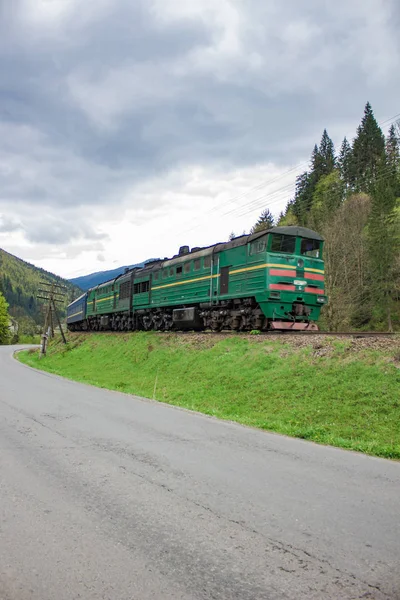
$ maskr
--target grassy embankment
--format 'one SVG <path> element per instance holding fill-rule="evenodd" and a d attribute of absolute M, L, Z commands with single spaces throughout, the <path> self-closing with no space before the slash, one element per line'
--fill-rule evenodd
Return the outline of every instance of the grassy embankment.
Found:
<path fill-rule="evenodd" d="M 169 334 L 137 333 L 133 334 L 70 334 L 67 348 L 58 342 L 51 343 L 47 357 L 39 361 L 37 352 L 28 351 L 18 354 L 22 362 L 68 378 L 106 388 L 139 395 L 263 429 L 385 457 L 400 459 L 400 340 L 339 340 L 334 338 L 312 339 L 269 339 L 247 336 L 190 336 Z"/>

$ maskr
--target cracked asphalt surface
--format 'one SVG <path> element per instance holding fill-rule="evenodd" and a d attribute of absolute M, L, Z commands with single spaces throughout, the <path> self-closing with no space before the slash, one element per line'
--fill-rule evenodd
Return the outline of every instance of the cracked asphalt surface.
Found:
<path fill-rule="evenodd" d="M 93 388 L 25 367 L 11 357 L 15 347 L 0 347 L 0 600 L 28 600 L 267 599 L 400 599 L 400 464 L 242 427 L 140 398 Z"/>

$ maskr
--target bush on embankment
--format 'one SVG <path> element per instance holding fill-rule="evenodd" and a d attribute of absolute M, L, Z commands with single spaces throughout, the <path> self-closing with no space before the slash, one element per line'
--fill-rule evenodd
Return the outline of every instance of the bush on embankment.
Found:
<path fill-rule="evenodd" d="M 30 351 L 19 354 L 19 359 L 27 364 L 65 377 L 97 386 L 150 398 L 252 426 L 293 436 L 385 457 L 400 459 L 400 348 L 398 339 L 372 339 L 348 340 L 329 338 L 226 336 L 141 333 L 131 334 L 71 334 L 67 347 L 58 342 L 51 342 L 47 357 L 39 361 L 38 353 Z"/>

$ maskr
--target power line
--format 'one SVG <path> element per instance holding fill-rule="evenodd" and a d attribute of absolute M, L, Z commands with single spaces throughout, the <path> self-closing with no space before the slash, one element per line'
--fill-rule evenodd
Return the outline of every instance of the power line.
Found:
<path fill-rule="evenodd" d="M 268 194 L 263 195 L 256 199 L 252 200 L 248 203 L 241 206 L 238 206 L 229 211 L 218 215 L 220 218 L 231 215 L 238 216 L 244 216 L 263 206 L 267 209 L 281 200 L 286 192 L 293 188 L 295 182 L 282 187 Z M 204 216 L 217 214 L 222 208 L 248 196 L 252 193 L 286 177 L 294 171 L 299 171 L 308 165 L 309 161 L 299 164 L 289 169 L 272 179 L 266 180 L 255 186 L 246 192 L 244 192 L 224 202 L 217 207 L 213 207 L 203 213 Z M 399 113 L 377 124 L 380 126 L 393 123 L 400 115 Z M 204 220 L 191 227 L 180 231 L 181 234 L 189 233 L 203 225 Z M 264 201 L 265 198 L 275 198 L 274 200 L 265 204 Z M 243 212 L 238 212 L 248 208 L 250 209 Z M 280 196 L 276 197 L 279 192 Z"/>
<path fill-rule="evenodd" d="M 268 186 L 277 181 L 281 180 L 294 171 L 299 170 L 307 166 L 309 161 L 298 164 L 270 180 L 265 180 L 259 184 L 255 186 L 249 190 L 231 198 L 228 200 L 218 205 L 217 210 L 220 210 L 221 208 L 248 196 L 253 192 Z M 205 216 L 214 213 L 216 209 L 213 207 L 202 214 Z M 185 233 L 189 232 L 194 229 L 192 226 L 191 228 L 182 230 Z M 186 223 L 190 224 L 191 220 Z M 220 216 L 224 216 L 225 212 L 224 214 Z M 182 226 L 185 227 L 185 224 Z M 237 208 L 241 208 L 240 206 Z"/>
<path fill-rule="evenodd" d="M 379 123 L 378 122 L 379 126 L 385 125 L 386 123 L 390 123 L 392 122 L 399 117 L 400 117 L 400 113 L 399 113 L 395 115 L 394 116 Z"/>

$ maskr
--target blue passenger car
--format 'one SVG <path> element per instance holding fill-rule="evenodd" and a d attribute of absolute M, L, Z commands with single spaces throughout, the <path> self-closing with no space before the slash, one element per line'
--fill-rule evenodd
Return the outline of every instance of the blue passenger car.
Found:
<path fill-rule="evenodd" d="M 70 329 L 80 329 L 79 324 L 84 322 L 86 318 L 87 292 L 78 298 L 70 304 L 67 308 L 67 314 L 66 321 L 68 326 L 75 325 Z"/>

